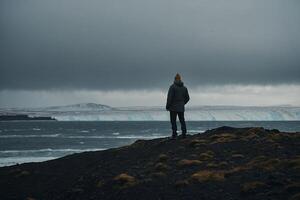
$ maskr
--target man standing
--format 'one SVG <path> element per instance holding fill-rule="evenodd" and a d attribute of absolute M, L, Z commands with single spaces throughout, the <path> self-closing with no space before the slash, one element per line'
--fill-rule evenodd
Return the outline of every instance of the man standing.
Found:
<path fill-rule="evenodd" d="M 168 93 L 167 100 L 166 109 L 171 112 L 170 113 L 170 118 L 172 126 L 172 137 L 174 140 L 177 136 L 177 128 L 176 121 L 177 115 L 178 115 L 181 125 L 182 135 L 184 139 L 186 136 L 186 126 L 184 117 L 184 113 L 185 109 L 184 108 L 185 104 L 190 100 L 187 88 L 184 86 L 182 81 L 181 80 L 181 76 L 177 73 L 175 77 L 174 83 L 170 86 Z"/>

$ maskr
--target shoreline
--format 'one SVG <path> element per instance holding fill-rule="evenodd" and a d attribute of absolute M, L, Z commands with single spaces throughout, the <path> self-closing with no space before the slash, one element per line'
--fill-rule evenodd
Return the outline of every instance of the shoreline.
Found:
<path fill-rule="evenodd" d="M 77 153 L 49 161 L 33 163 L 28 163 L 0 168 L 0 184 L 1 190 L 0 199 L 24 199 L 28 198 L 39 199 L 68 199 L 72 200 L 87 199 L 139 199 L 139 194 L 143 193 L 143 199 L 192 199 L 196 198 L 215 199 L 283 199 L 291 199 L 297 194 L 300 184 L 297 174 L 300 167 L 300 132 L 295 133 L 281 132 L 275 129 L 269 130 L 259 127 L 242 128 L 220 127 L 200 134 L 190 135 L 185 139 L 170 140 L 169 138 L 160 138 L 148 140 L 138 140 L 131 145 L 99 151 Z"/>

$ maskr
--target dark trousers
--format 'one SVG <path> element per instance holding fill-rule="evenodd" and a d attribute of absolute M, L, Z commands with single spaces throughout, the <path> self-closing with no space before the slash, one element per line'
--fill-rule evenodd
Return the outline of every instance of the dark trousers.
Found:
<path fill-rule="evenodd" d="M 177 126 L 176 122 L 177 114 L 181 125 L 182 134 L 185 135 L 186 135 L 186 125 L 184 116 L 184 112 L 180 112 L 170 111 L 170 119 L 172 127 L 173 135 L 171 136 L 177 136 Z"/>

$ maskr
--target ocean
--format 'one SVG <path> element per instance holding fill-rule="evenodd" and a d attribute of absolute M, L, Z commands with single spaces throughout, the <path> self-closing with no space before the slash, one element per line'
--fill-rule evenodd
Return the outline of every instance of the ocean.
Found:
<path fill-rule="evenodd" d="M 54 159 L 70 154 L 86 151 L 95 151 L 118 147 L 130 144 L 139 139 L 150 139 L 162 137 L 166 137 L 171 135 L 170 123 L 166 121 L 125 121 L 95 122 L 97 121 L 84 122 L 70 121 L 72 122 L 50 121 L 13 121 L 9 122 L 0 122 L 0 166 L 6 166 L 29 162 L 36 162 Z M 281 131 L 292 132 L 300 132 L 300 121 L 187 121 L 188 134 L 192 134 L 203 133 L 204 131 L 222 126 L 245 127 L 263 127 L 267 129 L 277 129 Z M 180 126 L 178 122 L 179 131 Z"/>

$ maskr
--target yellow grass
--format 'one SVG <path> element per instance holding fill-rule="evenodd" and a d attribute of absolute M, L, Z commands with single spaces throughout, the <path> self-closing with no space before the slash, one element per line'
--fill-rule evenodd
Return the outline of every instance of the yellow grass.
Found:
<path fill-rule="evenodd" d="M 199 182 L 214 181 L 223 181 L 225 180 L 224 176 L 224 172 L 222 171 L 213 171 L 207 170 L 204 170 L 197 172 L 192 175 L 191 178 L 191 179 Z"/>
<path fill-rule="evenodd" d="M 254 167 L 260 168 L 267 171 L 275 170 L 281 163 L 282 162 L 278 159 L 268 159 L 268 160 L 257 163 L 254 164 Z"/>
<path fill-rule="evenodd" d="M 233 134 L 228 133 L 224 133 L 222 134 L 214 135 L 210 137 L 213 141 L 212 140 L 211 144 L 221 143 L 224 143 L 231 142 L 237 139 L 237 136 Z"/>
<path fill-rule="evenodd" d="M 223 162 L 217 163 L 212 162 L 207 164 L 206 166 L 210 168 L 220 168 L 225 167 L 229 164 L 225 161 L 221 161 Z"/>
<path fill-rule="evenodd" d="M 187 144 L 191 147 L 198 147 L 202 145 L 204 145 L 208 142 L 206 140 L 200 139 L 195 139 L 191 141 Z"/>
<path fill-rule="evenodd" d="M 122 173 L 120 174 L 115 177 L 114 176 L 114 181 L 115 181 L 119 184 L 121 188 L 125 188 L 133 186 L 137 184 L 137 183 L 136 179 L 132 176 L 131 176 L 126 173 Z"/>
<path fill-rule="evenodd" d="M 199 157 L 199 159 L 204 161 L 213 159 L 214 157 L 214 153 L 211 151 L 206 151 L 208 152 L 201 153 Z"/>
<path fill-rule="evenodd" d="M 198 160 L 194 160 L 182 159 L 184 160 L 180 160 L 177 165 L 179 166 L 177 167 L 185 167 L 196 166 L 202 164 L 202 162 Z"/>

